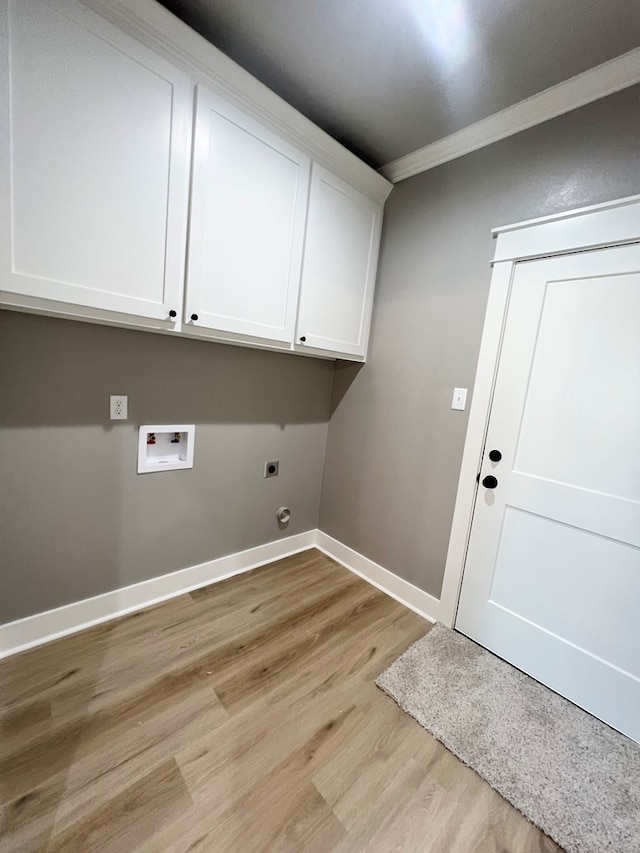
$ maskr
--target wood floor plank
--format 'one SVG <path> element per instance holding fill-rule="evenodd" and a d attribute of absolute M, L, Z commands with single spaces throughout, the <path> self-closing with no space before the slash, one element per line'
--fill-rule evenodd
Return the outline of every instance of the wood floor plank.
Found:
<path fill-rule="evenodd" d="M 151 715 L 146 712 L 139 721 L 124 721 L 107 729 L 99 740 L 93 737 L 71 743 L 76 748 L 72 760 L 52 775 L 50 761 L 45 751 L 41 755 L 43 781 L 4 804 L 3 831 L 6 837 L 37 836 L 49 834 L 55 826 L 58 830 L 93 810 L 96 800 L 101 801 L 112 796 L 113 792 L 131 786 L 146 774 L 150 766 L 162 763 L 168 755 L 173 756 L 187 741 L 212 733 L 227 715 L 206 686 L 175 703 L 167 704 Z M 22 776 L 18 771 L 14 786 L 21 786 Z"/>
<path fill-rule="evenodd" d="M 430 628 L 425 621 L 313 549 L 0 662 L 0 853 L 60 851 L 148 853 L 247 853 L 271 851 L 298 853 L 388 853 L 395 850 L 412 853 L 559 853 L 555 845 L 374 686 L 376 675 Z"/>
<path fill-rule="evenodd" d="M 404 800 L 412 795 L 424 777 L 424 769 L 418 759 L 423 751 L 416 744 L 414 737 L 414 722 L 404 715 L 396 715 L 395 709 L 375 698 L 363 708 L 361 725 L 352 738 L 342 744 L 333 761 L 316 772 L 313 777 L 315 784 L 350 833 L 358 837 L 365 827 L 373 827 L 393 805 L 401 791 L 399 799 Z M 434 741 L 425 741 L 430 751 L 434 748 Z"/>
<path fill-rule="evenodd" d="M 332 691 L 299 708 L 263 710 L 255 720 L 249 710 L 230 719 L 224 727 L 225 738 L 212 739 L 206 736 L 193 741 L 175 755 L 194 800 L 207 804 L 211 811 L 223 811 L 232 803 L 241 803 L 255 785 L 258 780 L 277 771 L 292 781 L 302 776 L 310 781 L 314 767 L 321 766 L 322 760 L 331 761 L 343 733 L 355 732 L 360 724 L 360 716 L 347 690 L 343 688 Z"/>
<path fill-rule="evenodd" d="M 213 672 L 213 683 L 220 700 L 227 709 L 238 708 L 274 689 L 284 680 L 288 681 L 293 669 L 312 665 L 313 661 L 321 659 L 325 644 L 338 642 L 339 638 L 372 620 L 377 620 L 390 613 L 392 606 L 388 598 L 379 594 L 353 595 L 347 597 L 344 593 L 319 613 L 321 624 L 311 618 L 306 623 L 307 627 L 302 631 L 279 631 L 278 642 L 270 644 L 265 643 L 259 655 L 249 659 L 245 667 L 233 669 L 230 674 Z"/>
<path fill-rule="evenodd" d="M 177 764 L 173 758 L 167 758 L 164 762 L 151 770 L 143 777 L 108 800 L 102 802 L 91 812 L 74 823 L 66 830 L 53 835 L 47 847 L 48 853 L 68 853 L 70 849 L 100 851 L 104 853 L 120 853 L 125 850 L 131 850 L 158 832 L 164 822 L 168 822 L 191 804 L 190 798 Z"/>

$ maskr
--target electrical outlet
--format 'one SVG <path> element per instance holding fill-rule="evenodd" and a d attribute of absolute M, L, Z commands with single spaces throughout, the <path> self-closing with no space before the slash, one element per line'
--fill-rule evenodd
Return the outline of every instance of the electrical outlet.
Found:
<path fill-rule="evenodd" d="M 128 397 L 121 395 L 110 395 L 110 420 L 127 420 Z"/>
<path fill-rule="evenodd" d="M 264 478 L 277 477 L 279 472 L 279 461 L 265 462 L 264 474 Z"/>

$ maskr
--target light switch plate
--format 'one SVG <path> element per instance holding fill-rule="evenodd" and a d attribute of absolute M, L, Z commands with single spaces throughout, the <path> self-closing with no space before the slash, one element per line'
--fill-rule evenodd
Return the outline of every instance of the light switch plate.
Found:
<path fill-rule="evenodd" d="M 451 409 L 456 410 L 464 411 L 466 406 L 467 390 L 469 389 L 463 388 L 454 388 Z"/>

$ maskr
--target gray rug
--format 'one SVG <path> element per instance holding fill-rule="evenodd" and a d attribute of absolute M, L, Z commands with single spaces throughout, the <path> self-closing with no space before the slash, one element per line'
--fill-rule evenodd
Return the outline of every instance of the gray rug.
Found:
<path fill-rule="evenodd" d="M 640 853 L 640 746 L 623 736 L 458 633 L 437 623 L 425 637 L 418 641 L 379 677 L 377 685 L 521 812 L 570 853 Z"/>

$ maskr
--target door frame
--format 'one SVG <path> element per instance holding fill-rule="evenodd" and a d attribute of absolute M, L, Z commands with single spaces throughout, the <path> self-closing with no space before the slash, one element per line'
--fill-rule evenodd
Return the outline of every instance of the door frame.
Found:
<path fill-rule="evenodd" d="M 640 241 L 640 194 L 605 203 L 492 229 L 496 243 L 491 280 L 462 461 L 440 600 L 439 619 L 449 627 L 454 627 L 478 488 L 477 477 L 482 461 L 514 272 L 517 262 L 633 243 Z"/>

